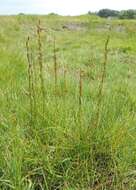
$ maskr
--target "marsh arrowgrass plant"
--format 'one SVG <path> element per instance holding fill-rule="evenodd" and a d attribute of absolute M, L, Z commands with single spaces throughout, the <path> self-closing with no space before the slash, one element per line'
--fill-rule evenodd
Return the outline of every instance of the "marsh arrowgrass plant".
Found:
<path fill-rule="evenodd" d="M 53 41 L 54 45 L 53 48 L 54 54 L 53 59 L 54 57 L 54 82 L 55 90 L 55 94 L 57 91 L 57 61 L 56 48 L 56 40 L 54 35 L 54 43 Z"/>
<path fill-rule="evenodd" d="M 42 105 L 43 103 L 42 108 L 43 106 L 42 110 L 43 108 L 43 115 L 44 117 L 45 102 L 45 94 L 44 79 L 44 71 L 43 62 L 42 43 L 41 34 L 42 30 L 41 25 L 41 21 L 39 20 L 37 27 L 37 35 L 38 51 L 38 61 L 40 72 L 39 74 L 40 82 L 42 97 Z"/>
<path fill-rule="evenodd" d="M 101 103 L 102 105 L 103 93 L 104 84 L 106 77 L 106 70 L 107 66 L 108 50 L 108 46 L 110 38 L 110 36 L 108 36 L 106 42 L 105 41 L 104 54 L 104 58 L 102 72 L 99 86 L 98 97 L 97 107 L 96 116 L 96 127 L 100 126 L 99 125 L 100 119 L 101 105 L 102 107 Z"/>
<path fill-rule="evenodd" d="M 135 62 L 136 58 L 135 53 L 136 49 L 135 44 L 136 39 L 135 30 L 135 21 L 130 21 L 108 20 L 112 26 L 109 49 L 109 42 L 105 41 L 105 36 L 108 35 L 107 20 L 98 17 L 85 15 L 76 17 L 63 17 L 54 15 L 40 16 L 20 16 L 1 17 L 0 21 L 1 25 L 0 32 L 0 189 L 5 190 L 58 190 L 132 190 L 136 188 L 135 173 L 136 158 L 135 153 L 135 140 L 136 136 L 135 129 L 136 94 Z M 56 40 L 57 65 L 58 87 L 58 94 L 54 93 L 54 63 L 53 59 L 54 53 L 52 40 L 55 34 Z M 37 28 L 47 28 L 52 31 L 52 36 L 46 32 L 46 38 L 45 40 L 43 30 L 36 33 L 34 29 L 39 19 L 42 21 Z M 63 95 L 60 84 L 66 79 L 67 94 Z M 27 42 L 28 61 L 26 61 L 26 48 L 24 48 L 24 41 L 27 35 L 32 37 Z M 32 79 L 34 84 L 34 89 L 36 100 L 36 106 L 34 106 L 32 83 Z M 80 68 L 85 72 L 79 81 L 80 76 Z M 79 113 L 80 101 L 82 109 L 81 116 L 79 119 Z M 63 68 L 67 68 L 66 77 L 64 77 Z M 45 101 L 44 112 L 45 117 L 43 119 L 43 100 Z M 30 125 L 30 115 L 35 115 Z M 99 108 L 98 116 L 96 119 L 97 104 Z M 94 120 L 98 122 L 97 127 L 94 127 Z M 42 84 L 41 75 L 43 79 L 44 85 Z M 45 94 L 41 91 L 43 87 Z M 102 65 L 103 56 L 105 58 Z"/>
<path fill-rule="evenodd" d="M 29 42 L 30 44 L 30 37 L 28 37 L 26 43 L 27 56 L 28 64 L 28 78 L 29 88 L 29 92 L 30 106 L 30 119 L 32 124 L 33 116 L 33 93 L 32 95 L 33 91 L 33 84 L 32 69 L 32 62 L 31 57 L 30 46 Z"/>

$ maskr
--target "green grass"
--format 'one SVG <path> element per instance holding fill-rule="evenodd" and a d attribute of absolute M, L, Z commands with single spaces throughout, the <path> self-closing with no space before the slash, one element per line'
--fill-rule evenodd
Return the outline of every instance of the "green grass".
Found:
<path fill-rule="evenodd" d="M 107 20 L 94 16 L 85 15 L 76 17 L 46 16 L 21 16 L 3 16 L 0 20 L 1 27 L 0 28 L 0 189 L 5 190 L 68 190 L 136 190 L 136 145 L 135 141 L 136 137 L 136 72 L 136 36 L 135 32 L 136 26 L 136 20 Z M 28 36 L 32 39 L 30 45 L 32 52 L 33 59 L 36 69 L 36 81 L 34 78 L 35 96 L 36 106 L 34 104 L 32 120 L 30 109 L 30 98 L 28 82 L 28 66 L 25 43 Z M 36 26 L 40 18 L 43 29 L 46 28 L 47 32 L 42 31 L 42 43 L 44 88 L 45 92 L 44 97 L 45 105 L 43 116 L 43 99 L 40 87 L 38 60 L 38 48 L 36 32 Z M 100 120 L 99 127 L 95 128 L 99 87 L 103 68 L 104 56 L 104 47 L 106 39 L 110 33 L 110 40 L 108 54 L 108 60 L 106 68 L 106 76 L 104 83 L 100 113 Z M 56 39 L 57 73 L 57 86 L 55 90 L 54 74 L 53 44 L 54 34 Z M 83 72 L 82 82 L 83 94 L 81 107 L 79 104 L 79 74 L 80 68 Z M 77 26 L 81 26 L 72 30 L 62 27 L 72 25 Z M 113 26 L 111 32 L 109 32 L 107 25 Z M 66 74 L 64 79 L 64 70 L 66 70 Z"/>

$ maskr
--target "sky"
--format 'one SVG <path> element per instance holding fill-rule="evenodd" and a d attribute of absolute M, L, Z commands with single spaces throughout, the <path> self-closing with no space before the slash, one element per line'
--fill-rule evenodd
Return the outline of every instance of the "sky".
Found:
<path fill-rule="evenodd" d="M 57 13 L 63 15 L 78 15 L 87 13 L 89 11 L 97 11 L 100 9 L 104 8 L 108 8 L 118 10 L 132 9 L 136 9 L 136 0 L 0 0 L 0 14 L 16 14 L 21 13 L 40 14 L 47 14 L 52 12 Z"/>

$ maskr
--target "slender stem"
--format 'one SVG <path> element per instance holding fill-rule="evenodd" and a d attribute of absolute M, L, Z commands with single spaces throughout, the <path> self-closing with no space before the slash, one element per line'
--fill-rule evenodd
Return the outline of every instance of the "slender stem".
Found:
<path fill-rule="evenodd" d="M 31 66 L 32 70 L 31 68 L 32 78 L 32 92 L 33 102 L 33 106 L 34 118 L 36 119 L 37 108 L 36 103 L 37 105 L 36 100 L 36 83 L 37 85 L 36 78 L 36 70 L 34 61 L 32 52 L 32 48 L 31 51 L 31 60 L 32 68 Z"/>
<path fill-rule="evenodd" d="M 79 104 L 80 108 L 82 105 L 82 101 L 83 89 L 82 76 L 82 70 L 80 68 L 79 81 Z"/>
<path fill-rule="evenodd" d="M 54 75 L 55 89 L 55 93 L 57 90 L 57 62 L 56 49 L 56 40 L 54 35 Z"/>
<path fill-rule="evenodd" d="M 64 92 L 67 92 L 67 71 L 65 67 L 64 70 Z"/>
<path fill-rule="evenodd" d="M 40 79 L 41 87 L 42 97 L 43 101 L 42 99 L 43 107 L 43 114 L 44 116 L 45 101 L 45 93 L 44 84 L 43 69 L 43 61 L 42 48 L 41 33 L 42 28 L 41 30 L 41 23 L 39 19 L 39 22 L 37 26 L 37 30 L 38 44 L 38 60 L 40 71 Z"/>
<path fill-rule="evenodd" d="M 32 122 L 33 111 L 33 107 L 32 92 L 32 70 L 31 57 L 29 44 L 30 42 L 30 37 L 28 37 L 26 43 L 27 56 L 28 66 L 28 73 L 29 87 L 29 92 L 30 106 L 31 121 Z"/>
<path fill-rule="evenodd" d="M 103 95 L 104 82 L 106 78 L 106 68 L 107 64 L 108 52 L 108 45 L 110 40 L 110 36 L 108 36 L 106 42 L 105 42 L 104 57 L 103 68 L 102 75 L 99 87 L 98 98 L 97 106 L 96 119 L 96 125 L 94 126 L 98 127 L 99 126 L 100 114 L 101 107 Z"/>

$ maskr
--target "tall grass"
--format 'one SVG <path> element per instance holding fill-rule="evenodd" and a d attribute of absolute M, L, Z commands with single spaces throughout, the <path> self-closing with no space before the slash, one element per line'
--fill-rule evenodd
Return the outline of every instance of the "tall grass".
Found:
<path fill-rule="evenodd" d="M 136 161 L 135 152 L 135 110 L 136 104 L 134 83 L 135 85 L 135 66 L 129 56 L 126 64 L 126 54 L 122 53 L 120 49 L 126 45 L 126 33 L 118 34 L 112 30 L 113 35 L 110 41 L 110 54 L 109 51 L 109 38 L 103 43 L 105 32 L 101 31 L 97 32 L 106 21 L 98 18 L 93 18 L 95 22 L 88 22 L 88 16 L 76 17 L 67 17 L 53 16 L 41 17 L 42 23 L 53 29 L 56 37 L 55 41 L 55 48 L 52 48 L 54 45 L 50 39 L 54 39 L 54 35 L 47 36 L 45 44 L 43 27 L 38 22 L 37 31 L 31 31 L 31 24 L 33 26 L 39 18 L 28 16 L 11 18 L 10 24 L 3 26 L 8 34 L 4 33 L 6 46 L 0 43 L 1 50 L 0 53 L 0 110 L 0 189 L 5 190 L 9 190 L 13 189 L 18 190 L 83 190 L 130 190 L 135 189 L 136 184 L 135 179 L 135 165 Z M 76 22 L 84 27 L 83 21 L 88 28 L 84 31 L 68 31 L 61 28 L 65 23 Z M 25 68 L 26 54 L 24 59 L 24 40 L 27 32 L 35 35 L 27 40 L 26 44 L 28 68 Z M 90 50 L 93 54 L 93 61 L 90 63 Z M 17 25 L 15 30 L 11 29 L 12 24 Z M 131 71 L 131 75 L 127 79 L 128 70 Z M 57 86 L 57 93 L 54 93 L 54 86 Z M 32 116 L 30 126 L 28 115 Z M 61 80 L 65 88 L 61 90 Z M 15 47 L 18 44 L 17 52 L 13 51 Z M 96 45 L 90 49 L 90 43 Z M 30 30 L 26 30 L 24 35 L 24 27 Z M 103 64 L 101 64 L 103 56 L 104 58 Z M 94 116 L 96 124 L 94 128 Z M 85 73 L 83 77 L 82 69 Z M 63 95 L 63 90 L 67 91 Z M 116 40 L 117 44 L 112 42 Z M 12 38 L 15 34 L 16 38 Z M 103 45 L 105 49 L 103 53 Z"/>
<path fill-rule="evenodd" d="M 51 116 L 54 112 L 53 121 L 55 129 L 46 128 L 46 146 L 50 147 L 50 144 L 52 141 L 53 147 L 57 150 L 53 153 L 58 159 L 62 160 L 61 154 L 64 155 L 64 160 L 59 166 L 59 162 L 57 159 L 53 169 L 54 172 L 59 172 L 62 178 L 60 181 L 58 177 L 54 177 L 55 183 L 50 179 L 44 182 L 44 178 L 46 179 L 44 170 L 41 179 L 42 177 L 42 183 L 35 187 L 40 188 L 40 187 L 48 189 L 56 188 L 63 189 L 66 184 L 70 183 L 69 179 L 65 180 L 69 176 L 63 178 L 63 171 L 65 175 L 70 170 L 71 174 L 70 175 L 70 180 L 73 174 L 74 179 L 77 177 L 72 168 L 67 168 L 65 163 L 63 167 L 63 162 L 69 160 L 70 164 L 72 164 L 75 169 L 76 167 L 70 159 L 79 159 L 80 163 L 80 167 L 84 167 L 79 171 L 79 175 L 82 175 L 82 170 L 88 173 L 84 173 L 83 182 L 85 186 L 89 186 L 90 182 L 92 189 L 100 189 L 106 187 L 113 188 L 114 184 L 113 180 L 116 175 L 118 175 L 113 162 L 113 157 L 110 150 L 111 145 L 108 140 L 105 143 L 103 138 L 100 143 L 98 136 L 105 136 L 101 130 L 102 135 L 97 129 L 100 127 L 101 118 L 104 84 L 106 79 L 106 75 L 108 56 L 108 48 L 110 37 L 109 35 L 104 45 L 104 59 L 102 67 L 98 96 L 96 98 L 96 109 L 95 126 L 96 130 L 91 128 L 89 132 L 85 127 L 86 126 L 84 117 L 86 117 L 84 106 L 86 96 L 84 93 L 83 82 L 83 72 L 80 68 L 79 73 L 79 81 L 74 85 L 78 85 L 78 100 L 79 108 L 77 112 L 76 106 L 71 100 L 69 106 L 67 100 L 65 100 L 65 107 L 63 108 L 66 113 L 70 112 L 69 108 L 70 104 L 75 106 L 72 111 L 72 116 L 74 126 L 76 125 L 75 131 L 76 135 L 73 137 L 77 147 L 75 149 L 73 142 L 69 145 L 73 147 L 71 149 L 65 150 L 65 146 L 59 145 L 54 144 L 52 138 L 51 142 L 49 132 L 51 130 L 55 136 L 55 143 L 59 143 L 56 141 L 63 141 L 64 144 L 63 134 L 66 138 L 66 143 L 70 134 L 67 131 L 67 135 L 62 133 L 62 140 L 58 133 L 59 132 L 55 132 L 60 124 L 60 119 L 64 122 L 62 127 L 64 127 L 65 123 L 64 121 L 68 122 L 68 115 L 60 111 L 61 107 L 61 98 L 63 103 L 63 96 L 57 100 L 57 106 L 54 106 L 54 109 L 52 108 L 51 103 L 54 99 L 48 100 L 48 106 L 49 104 L 52 111 Z M 40 75 L 40 87 L 44 101 L 45 96 L 44 92 L 45 90 L 45 86 L 43 82 L 43 70 L 42 47 L 41 34 L 38 30 L 38 48 Z M 57 62 L 56 49 L 56 39 L 54 38 L 53 44 L 54 46 L 52 54 L 53 54 L 54 62 L 53 66 L 54 70 L 54 79 L 55 93 L 55 97 L 58 96 L 57 90 L 58 82 Z M 64 70 L 64 86 L 66 90 L 66 74 Z M 77 158 L 76 154 L 71 152 L 72 150 L 78 152 L 79 158 Z M 40 137 L 36 137 L 37 143 L 41 143 Z M 48 90 L 52 88 L 52 80 L 49 86 Z M 70 89 L 67 87 L 67 93 L 70 94 Z M 46 114 L 48 115 L 50 110 L 46 110 Z M 82 162 L 86 161 L 86 168 Z M 29 47 L 27 43 L 27 50 L 29 53 Z M 77 93 L 76 89 L 73 90 L 74 94 Z M 63 146 L 60 148 L 63 150 L 58 150 L 59 146 Z M 72 74 L 67 72 L 67 76 Z M 31 72 L 29 77 L 31 81 Z M 82 149 L 84 145 L 85 146 L 85 150 Z M 46 153 L 50 156 L 50 152 Z M 78 145 L 79 147 L 79 153 L 78 150 Z M 113 168 L 114 172 L 111 171 Z M 37 26 L 40 28 L 42 26 Z M 82 154 L 84 155 L 82 159 Z M 51 173 L 48 177 L 51 175 L 53 177 Z M 75 116 L 78 115 L 78 118 Z M 83 158 L 86 158 L 85 161 Z M 52 93 L 51 96 L 53 98 Z M 41 131 L 42 129 L 40 125 Z M 31 95 L 30 98 L 31 101 Z"/>

